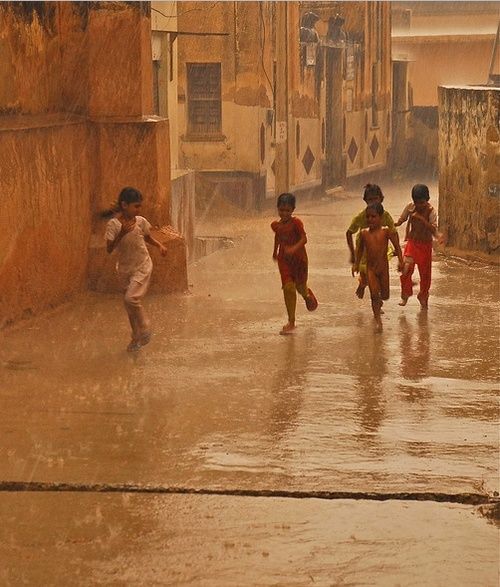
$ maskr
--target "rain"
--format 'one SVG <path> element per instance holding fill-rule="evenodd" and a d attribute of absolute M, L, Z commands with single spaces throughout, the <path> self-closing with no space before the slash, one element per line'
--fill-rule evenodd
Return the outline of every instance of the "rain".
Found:
<path fill-rule="evenodd" d="M 498 318 L 499 314 L 500 77 L 498 2 L 270 2 L 108 2 L 0 2 L 0 185 L 0 573 L 1 585 L 192 585 L 196 586 L 319 585 L 497 585 L 499 566 Z"/>

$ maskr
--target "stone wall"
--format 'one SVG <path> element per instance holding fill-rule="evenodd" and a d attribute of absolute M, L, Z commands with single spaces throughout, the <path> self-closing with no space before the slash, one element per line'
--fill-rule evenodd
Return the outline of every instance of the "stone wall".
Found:
<path fill-rule="evenodd" d="M 447 246 L 466 251 L 478 251 L 497 261 L 500 253 L 499 209 L 500 197 L 500 146 L 499 111 L 500 89 L 487 87 L 439 87 L 439 205 L 440 229 L 444 234 Z"/>

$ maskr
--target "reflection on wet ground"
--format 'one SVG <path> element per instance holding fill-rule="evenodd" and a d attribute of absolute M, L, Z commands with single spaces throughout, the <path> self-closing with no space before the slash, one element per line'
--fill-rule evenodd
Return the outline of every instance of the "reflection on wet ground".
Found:
<path fill-rule="evenodd" d="M 148 299 L 148 310 L 156 325 L 153 343 L 135 356 L 126 355 L 127 329 L 119 297 L 87 294 L 75 302 L 1 334 L 0 366 L 1 436 L 0 473 L 1 479 L 79 482 L 127 482 L 206 487 L 274 487 L 366 491 L 491 491 L 498 488 L 498 329 L 499 290 L 496 268 L 436 256 L 429 313 L 420 312 L 413 298 L 405 309 L 398 306 L 398 275 L 392 266 L 391 299 L 385 306 L 384 331 L 375 335 L 369 301 L 354 298 L 355 281 L 350 277 L 344 235 L 351 216 L 361 208 L 360 198 L 309 205 L 304 219 L 309 238 L 310 281 L 321 303 L 318 311 L 310 315 L 300 306 L 296 336 L 278 337 L 284 314 L 278 274 L 271 260 L 272 240 L 268 217 L 253 219 L 237 247 L 217 252 L 190 267 L 191 296 Z M 386 194 L 386 206 L 395 216 L 406 201 L 400 195 Z"/>

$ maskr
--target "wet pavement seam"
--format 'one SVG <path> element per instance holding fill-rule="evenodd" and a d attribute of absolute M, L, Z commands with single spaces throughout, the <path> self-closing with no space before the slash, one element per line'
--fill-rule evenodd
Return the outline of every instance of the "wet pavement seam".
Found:
<path fill-rule="evenodd" d="M 442 503 L 453 503 L 469 505 L 495 504 L 500 502 L 498 497 L 485 494 L 472 493 L 410 492 L 359 492 L 337 491 L 296 491 L 257 489 L 221 489 L 199 488 L 122 484 L 83 484 L 73 483 L 39 482 L 0 481 L 0 492 L 70 492 L 93 493 L 131 493 L 150 494 L 207 495 L 307 499 L 339 500 L 400 501 L 430 501 Z"/>

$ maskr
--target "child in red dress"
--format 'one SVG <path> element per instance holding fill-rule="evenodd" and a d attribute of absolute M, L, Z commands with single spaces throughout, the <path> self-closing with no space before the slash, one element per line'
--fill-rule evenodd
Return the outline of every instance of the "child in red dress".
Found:
<path fill-rule="evenodd" d="M 308 269 L 308 260 L 305 248 L 307 238 L 302 221 L 292 215 L 295 209 L 296 200 L 294 194 L 284 193 L 278 197 L 277 206 L 280 220 L 272 222 L 271 227 L 275 234 L 273 254 L 273 259 L 277 261 L 281 277 L 285 303 L 288 315 L 288 322 L 279 333 L 284 335 L 293 333 L 295 326 L 296 292 L 300 293 L 304 299 L 308 310 L 312 311 L 317 308 L 318 303 L 312 291 L 307 287 Z"/>

